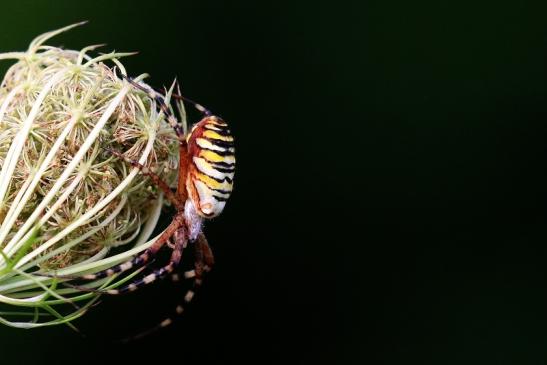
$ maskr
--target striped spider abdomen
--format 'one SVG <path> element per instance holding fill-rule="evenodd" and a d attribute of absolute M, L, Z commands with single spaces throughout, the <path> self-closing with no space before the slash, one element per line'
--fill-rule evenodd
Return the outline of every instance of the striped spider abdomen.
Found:
<path fill-rule="evenodd" d="M 233 181 L 235 168 L 234 141 L 227 124 L 221 118 L 210 115 L 205 117 L 193 127 L 187 138 L 189 159 L 188 174 L 186 185 L 187 192 L 198 214 L 205 218 L 211 218 L 220 215 L 233 189 Z"/>

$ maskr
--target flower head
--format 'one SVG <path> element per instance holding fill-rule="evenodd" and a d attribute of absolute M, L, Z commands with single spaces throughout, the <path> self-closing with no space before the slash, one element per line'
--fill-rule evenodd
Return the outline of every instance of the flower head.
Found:
<path fill-rule="evenodd" d="M 166 181 L 174 181 L 178 159 L 176 137 L 155 102 L 145 94 L 131 87 L 118 73 L 127 74 L 119 59 L 132 53 L 108 53 L 93 57 L 89 55 L 97 46 L 86 47 L 78 52 L 44 45 L 48 39 L 77 24 L 40 35 L 32 41 L 27 51 L 0 54 L 0 59 L 13 59 L 17 61 L 7 72 L 0 86 L 0 302 L 42 309 L 48 313 L 57 313 L 51 306 L 83 300 L 94 300 L 96 294 L 83 294 L 69 288 L 56 290 L 56 280 L 35 274 L 54 271 L 60 275 L 73 275 L 114 265 L 149 245 L 149 237 L 157 221 L 162 203 L 161 193 L 135 168 L 111 154 L 108 150 L 114 149 L 147 166 Z M 85 306 L 70 315 L 54 315 L 53 319 L 43 322 L 10 321 L 2 317 L 0 322 L 19 327 L 33 327 L 67 322 L 83 313 Z M 118 246 L 128 247 L 118 255 L 106 257 L 110 250 Z"/>

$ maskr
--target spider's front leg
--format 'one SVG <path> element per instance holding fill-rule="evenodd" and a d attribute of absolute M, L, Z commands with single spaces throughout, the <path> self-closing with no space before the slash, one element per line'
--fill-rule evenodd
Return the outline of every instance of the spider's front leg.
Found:
<path fill-rule="evenodd" d="M 78 276 L 57 275 L 51 274 L 37 273 L 36 275 L 60 279 L 69 281 L 74 280 L 88 280 L 88 281 L 101 279 L 125 272 L 133 268 L 141 267 L 148 263 L 169 240 L 184 223 L 182 216 L 174 219 L 155 242 L 147 249 L 142 253 L 134 258 L 113 267 L 95 273 Z M 70 284 L 65 281 L 62 284 L 88 291 L 93 291 L 93 290 Z"/>
<path fill-rule="evenodd" d="M 113 295 L 117 295 L 136 290 L 140 287 L 154 282 L 159 279 L 161 279 L 173 272 L 181 261 L 183 249 L 187 246 L 188 238 L 187 230 L 181 215 L 176 215 L 174 221 L 178 226 L 173 235 L 175 244 L 168 264 L 156 270 L 142 278 L 134 281 L 120 288 L 103 290 L 99 289 L 94 289 L 63 283 L 66 285 L 83 291 L 101 293 Z M 167 241 L 170 237 L 166 237 Z"/>
<path fill-rule="evenodd" d="M 195 251 L 194 270 L 186 272 L 185 275 L 186 278 L 190 278 L 194 277 L 194 285 L 197 286 L 201 285 L 202 281 L 202 277 L 205 272 L 209 272 L 212 268 L 214 264 L 214 256 L 211 248 L 204 234 L 201 232 L 197 237 L 195 243 Z"/>
<path fill-rule="evenodd" d="M 194 269 L 189 271 L 185 272 L 184 276 L 188 279 L 194 279 L 192 288 L 187 290 L 187 291 L 183 298 L 184 304 L 180 303 L 175 308 L 173 315 L 164 319 L 155 326 L 148 329 L 136 335 L 123 339 L 122 342 L 126 343 L 135 340 L 141 339 L 161 329 L 169 326 L 173 323 L 174 319 L 184 313 L 185 304 L 188 304 L 193 299 L 195 291 L 202 283 L 202 275 L 206 272 L 210 271 L 214 263 L 214 259 L 212 251 L 203 233 L 199 233 L 195 241 L 194 240 L 195 258 Z M 174 273 L 172 277 L 174 281 L 179 281 L 178 274 Z"/>
<path fill-rule="evenodd" d="M 176 230 L 184 224 L 184 218 L 181 216 L 173 220 L 173 221 L 155 243 L 143 253 L 133 259 L 108 269 L 91 274 L 87 274 L 79 276 L 69 276 L 42 274 L 40 275 L 62 279 L 71 280 L 94 280 L 109 277 L 115 274 L 124 272 L 136 267 L 142 266 L 149 262 L 150 258 L 156 255 L 160 248 L 175 234 Z M 163 192 L 166 197 L 174 206 L 179 211 L 183 210 L 184 204 L 179 193 L 174 193 L 166 182 L 161 179 L 158 175 L 152 172 L 149 168 L 113 149 L 105 149 L 110 153 L 131 165 L 138 168 L 142 174 L 149 177 L 156 186 Z"/>
<path fill-rule="evenodd" d="M 188 237 L 186 227 L 183 225 L 175 231 L 174 238 L 174 247 L 168 264 L 156 270 L 142 278 L 121 288 L 103 291 L 107 294 L 116 295 L 131 291 L 137 290 L 140 287 L 152 283 L 158 279 L 162 279 L 173 272 L 180 263 L 183 251 L 187 247 Z"/>

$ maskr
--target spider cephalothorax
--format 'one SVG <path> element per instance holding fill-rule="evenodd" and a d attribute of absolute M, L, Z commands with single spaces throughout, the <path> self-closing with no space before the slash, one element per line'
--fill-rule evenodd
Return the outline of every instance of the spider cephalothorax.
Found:
<path fill-rule="evenodd" d="M 174 128 L 179 144 L 179 164 L 178 179 L 176 191 L 172 191 L 168 184 L 148 168 L 114 150 L 108 150 L 114 155 L 139 168 L 142 174 L 148 176 L 174 206 L 176 212 L 170 224 L 155 242 L 143 253 L 131 260 L 106 270 L 72 279 L 92 280 L 106 277 L 126 271 L 136 266 L 141 266 L 148 262 L 156 253 L 170 241 L 174 243 L 169 263 L 138 280 L 119 288 L 103 291 L 108 294 L 119 294 L 134 290 L 143 285 L 148 284 L 173 272 L 181 259 L 183 249 L 190 243 L 194 243 L 195 255 L 194 269 L 185 273 L 186 278 L 194 278 L 194 285 L 200 285 L 203 272 L 209 270 L 214 262 L 212 252 L 202 231 L 202 221 L 216 216 L 221 213 L 232 190 L 235 165 L 233 138 L 227 124 L 220 118 L 213 115 L 202 106 L 178 95 L 175 97 L 189 101 L 205 116 L 192 127 L 189 133 L 184 133 L 185 128 L 179 123 L 161 94 L 124 76 L 127 81 L 150 96 L 160 107 L 168 122 Z M 193 290 L 189 290 L 185 296 L 185 301 L 190 301 L 193 295 Z M 165 320 L 160 326 L 168 325 L 172 320 Z M 182 312 L 182 307 L 178 306 L 177 313 Z"/>

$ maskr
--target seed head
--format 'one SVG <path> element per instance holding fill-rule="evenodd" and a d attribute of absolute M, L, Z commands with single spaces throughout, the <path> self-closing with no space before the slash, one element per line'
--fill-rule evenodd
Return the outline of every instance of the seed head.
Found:
<path fill-rule="evenodd" d="M 76 25 L 40 35 L 32 41 L 27 51 L 0 54 L 0 59 L 15 59 L 16 63 L 9 68 L 0 85 L 0 296 L 19 288 L 41 288 L 42 278 L 29 278 L 30 273 L 64 269 L 75 271 L 95 263 L 107 266 L 102 260 L 113 247 L 122 246 L 132 249 L 131 243 L 146 243 L 158 218 L 161 194 L 152 183 L 135 168 L 110 153 L 109 149 L 116 150 L 148 167 L 166 181 L 171 182 L 175 180 L 178 157 L 176 137 L 155 102 L 144 93 L 134 88 L 119 75 L 127 72 L 119 59 L 130 54 L 113 52 L 96 56 L 90 55 L 97 46 L 90 46 L 78 51 L 43 45 L 45 40 Z M 42 287 L 43 293 L 19 291 L 13 298 L 32 298 L 49 292 Z"/>

